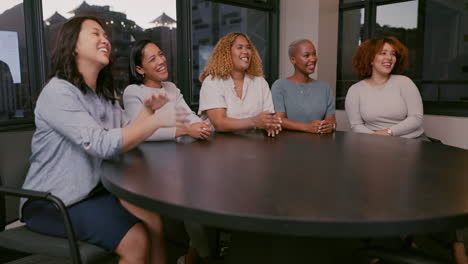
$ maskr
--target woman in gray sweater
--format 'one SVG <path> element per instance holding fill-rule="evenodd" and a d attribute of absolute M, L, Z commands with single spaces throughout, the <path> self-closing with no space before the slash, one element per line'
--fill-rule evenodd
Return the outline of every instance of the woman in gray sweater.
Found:
<path fill-rule="evenodd" d="M 135 121 L 129 126 L 115 96 L 111 71 L 111 58 L 112 46 L 107 37 L 103 22 L 96 18 L 83 16 L 72 18 L 64 24 L 59 34 L 57 46 L 51 60 L 51 78 L 40 94 L 35 110 L 35 120 L 36 130 L 32 139 L 32 149 L 31 164 L 23 188 L 38 191 L 49 192 L 61 199 L 67 207 L 77 239 L 93 244 L 115 253 L 120 257 L 120 263 L 165 263 L 165 249 L 162 233 L 162 222 L 159 215 L 138 207 L 118 198 L 104 190 L 100 184 L 101 164 L 104 159 L 109 159 L 138 145 L 158 129 L 176 126 L 176 114 L 174 109 L 162 108 L 169 99 L 163 94 L 151 94 L 144 102 Z M 31 230 L 55 236 L 66 236 L 62 218 L 54 206 L 39 200 L 27 200 L 22 199 L 22 219 Z"/>
<path fill-rule="evenodd" d="M 423 108 L 421 96 L 416 86 L 407 76 L 399 75 L 408 67 L 408 50 L 396 37 L 386 37 L 367 40 L 357 49 L 352 59 L 353 69 L 363 80 L 351 86 L 347 94 L 345 105 L 347 115 L 353 131 L 361 133 L 370 133 L 389 136 L 398 136 L 408 138 L 422 138 L 426 139 L 422 125 L 423 121 Z"/>

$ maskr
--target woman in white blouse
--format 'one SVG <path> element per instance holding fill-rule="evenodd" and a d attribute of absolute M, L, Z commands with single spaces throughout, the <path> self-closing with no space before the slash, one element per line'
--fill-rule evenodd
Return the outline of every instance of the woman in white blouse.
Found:
<path fill-rule="evenodd" d="M 156 92 L 165 93 L 172 102 L 165 107 L 175 106 L 188 113 L 187 118 L 189 121 L 187 126 L 181 125 L 174 127 L 161 128 L 148 138 L 147 141 L 174 140 L 184 136 L 189 136 L 196 139 L 205 139 L 209 137 L 211 133 L 211 127 L 206 120 L 204 123 L 188 106 L 179 90 L 174 83 L 165 81 L 168 77 L 168 73 L 165 55 L 155 43 L 149 40 L 140 40 L 133 45 L 130 55 L 130 75 L 132 84 L 127 87 L 124 92 L 123 99 L 126 113 L 130 120 L 134 120 L 142 107 L 144 100 L 148 95 Z"/>
<path fill-rule="evenodd" d="M 202 84 L 200 95 L 199 113 L 204 118 L 209 118 L 217 131 L 228 132 L 239 131 L 249 129 L 261 129 L 266 130 L 269 136 L 277 135 L 281 129 L 281 119 L 272 115 L 274 110 L 271 93 L 267 82 L 263 77 L 262 64 L 259 54 L 248 36 L 242 33 L 230 33 L 219 40 L 200 77 Z"/>

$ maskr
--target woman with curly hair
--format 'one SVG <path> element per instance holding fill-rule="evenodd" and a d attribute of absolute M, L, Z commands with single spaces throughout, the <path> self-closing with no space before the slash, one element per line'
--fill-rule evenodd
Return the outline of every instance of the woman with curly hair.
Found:
<path fill-rule="evenodd" d="M 396 37 L 386 37 L 370 39 L 362 43 L 355 53 L 352 59 L 353 71 L 364 79 L 350 87 L 346 97 L 345 108 L 353 132 L 370 133 L 389 136 L 398 136 L 406 138 L 417 138 L 428 140 L 424 135 L 423 122 L 423 108 L 421 96 L 415 84 L 407 77 L 399 74 L 404 72 L 408 65 L 408 50 Z"/>
<path fill-rule="evenodd" d="M 209 118 L 217 131 L 228 132 L 250 129 L 262 129 L 267 131 L 269 136 L 277 135 L 281 129 L 281 119 L 272 115 L 274 109 L 270 90 L 267 82 L 263 77 L 262 64 L 259 54 L 248 36 L 242 33 L 230 33 L 219 40 L 200 77 L 201 83 L 199 114 L 204 118 Z"/>

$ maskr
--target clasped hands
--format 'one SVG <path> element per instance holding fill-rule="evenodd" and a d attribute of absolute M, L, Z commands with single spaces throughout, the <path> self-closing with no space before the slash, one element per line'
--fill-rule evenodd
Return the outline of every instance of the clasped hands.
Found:
<path fill-rule="evenodd" d="M 209 124 L 208 120 L 205 120 L 205 121 L 194 123 L 190 125 L 183 124 L 179 124 L 177 128 L 183 131 L 185 131 L 185 133 L 193 138 L 200 139 L 208 139 L 208 138 L 211 134 L 213 130 L 212 126 Z"/>
<path fill-rule="evenodd" d="M 312 133 L 321 134 L 332 133 L 335 129 L 336 127 L 335 122 L 334 122 L 330 120 L 315 120 L 306 124 L 306 131 Z"/>
<path fill-rule="evenodd" d="M 254 128 L 256 128 L 263 129 L 267 131 L 267 135 L 273 137 L 279 134 L 282 129 L 281 125 L 282 121 L 280 117 L 275 115 L 274 113 L 268 111 L 264 111 L 251 119 L 252 120 L 254 124 Z"/>

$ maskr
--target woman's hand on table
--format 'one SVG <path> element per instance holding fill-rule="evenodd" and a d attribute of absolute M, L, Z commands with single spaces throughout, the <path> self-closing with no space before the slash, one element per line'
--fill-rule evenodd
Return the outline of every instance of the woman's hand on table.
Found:
<path fill-rule="evenodd" d="M 335 127 L 336 126 L 334 122 L 329 120 L 315 120 L 305 124 L 306 127 L 305 131 L 312 133 L 321 134 L 331 133 L 334 131 Z"/>
<path fill-rule="evenodd" d="M 373 133 L 379 135 L 391 136 L 393 135 L 388 133 L 388 128 L 386 129 L 378 130 Z"/>
<path fill-rule="evenodd" d="M 319 130 L 321 125 L 322 120 L 315 120 L 308 123 L 305 123 L 305 130 L 306 132 L 315 133 L 319 134 Z"/>
<path fill-rule="evenodd" d="M 208 121 L 204 121 L 200 122 L 194 123 L 187 127 L 187 134 L 193 138 L 200 139 L 206 139 L 210 136 L 212 132 L 212 128 L 209 124 Z"/>
<path fill-rule="evenodd" d="M 281 131 L 281 125 L 282 121 L 280 117 L 276 116 L 272 113 L 268 111 L 265 111 L 252 118 L 255 128 L 263 129 L 268 131 L 269 130 L 273 130 L 273 129 Z"/>
<path fill-rule="evenodd" d="M 335 126 L 335 122 L 327 120 L 322 120 L 318 129 L 319 132 L 318 133 L 322 134 L 331 133 L 335 130 L 336 124 Z"/>
<path fill-rule="evenodd" d="M 281 128 L 281 127 L 277 128 L 272 128 L 265 130 L 267 131 L 267 135 L 271 137 L 274 137 L 280 133 L 282 129 Z"/>

